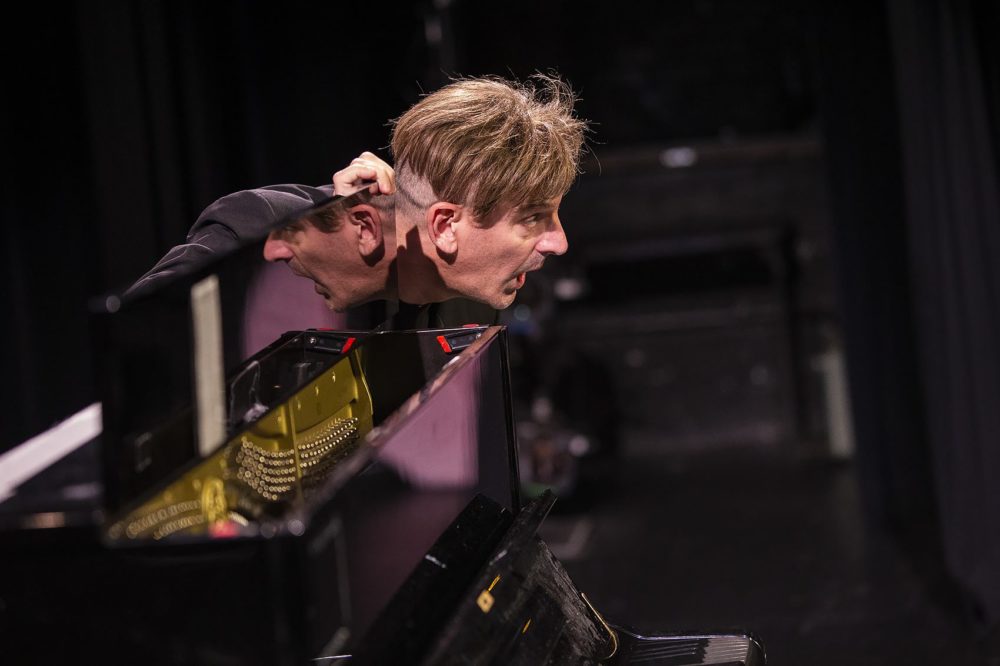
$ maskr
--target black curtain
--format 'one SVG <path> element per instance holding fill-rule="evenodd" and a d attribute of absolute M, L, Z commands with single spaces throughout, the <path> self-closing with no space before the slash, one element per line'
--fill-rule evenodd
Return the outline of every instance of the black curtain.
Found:
<path fill-rule="evenodd" d="M 931 593 L 941 602 L 959 602 L 982 631 L 995 628 L 1000 617 L 1000 495 L 993 480 L 1000 475 L 1000 290 L 1000 193 L 998 152 L 1000 61 L 995 36 L 1000 28 L 996 4 L 969 0 L 889 0 L 885 3 L 850 3 L 819 10 L 816 23 L 823 123 L 827 145 L 838 278 L 857 442 L 859 477 L 872 525 L 893 532 L 927 579 Z"/>
<path fill-rule="evenodd" d="M 847 3 L 827 6 L 817 12 L 815 24 L 822 118 L 830 185 L 833 242 L 857 449 L 857 466 L 868 517 L 875 528 L 935 534 L 932 483 L 914 331 L 906 240 L 909 231 L 905 215 L 896 101 L 888 27 L 884 7 L 876 3 Z"/>
<path fill-rule="evenodd" d="M 976 620 L 989 627 L 1000 620 L 1000 430 L 1000 204 L 1000 164 L 998 160 L 997 71 L 996 37 L 1000 29 L 995 3 L 952 0 L 941 2 L 894 0 L 888 3 L 897 86 L 911 281 L 921 376 L 941 533 L 948 570 L 964 590 Z"/>
<path fill-rule="evenodd" d="M 79 65 L 78 34 L 73 10 L 36 7 L 10 13 L 0 24 L 0 66 L 3 72 L 4 103 L 0 107 L 3 149 L 0 153 L 0 218 L 3 222 L 0 300 L 3 321 L 0 349 L 0 404 L 0 451 L 94 400 L 85 301 L 100 288 L 101 246 L 94 232 L 97 218 L 92 179 L 87 119 L 84 111 L 85 86 Z"/>
<path fill-rule="evenodd" d="M 5 103 L 0 106 L 4 143 L 0 204 L 3 226 L 1 310 L 6 317 L 0 361 L 4 374 L 0 387 L 4 418 L 0 420 L 0 452 L 96 400 L 86 301 L 101 292 L 129 284 L 183 237 L 199 212 L 216 198 L 236 190 L 282 182 L 321 184 L 362 150 L 375 150 L 387 158 L 388 119 L 403 112 L 429 83 L 419 80 L 435 56 L 425 48 L 424 21 L 428 7 L 413 5 L 381 13 L 360 4 L 300 2 L 245 2 L 179 3 L 162 0 L 110 0 L 98 3 L 80 2 L 57 9 L 45 4 L 21 5 L 0 26 Z"/>

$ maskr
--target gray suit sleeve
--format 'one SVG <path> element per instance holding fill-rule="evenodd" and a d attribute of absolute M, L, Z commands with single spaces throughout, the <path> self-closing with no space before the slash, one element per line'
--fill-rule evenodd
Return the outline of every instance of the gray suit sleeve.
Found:
<path fill-rule="evenodd" d="M 155 285 L 172 277 L 192 270 L 212 257 L 229 252 L 249 241 L 263 239 L 277 222 L 313 204 L 332 196 L 332 185 L 317 187 L 285 184 L 237 192 L 218 199 L 203 211 L 189 232 L 185 243 L 172 247 L 159 262 L 128 289 L 128 295 L 134 295 L 151 290 Z"/>

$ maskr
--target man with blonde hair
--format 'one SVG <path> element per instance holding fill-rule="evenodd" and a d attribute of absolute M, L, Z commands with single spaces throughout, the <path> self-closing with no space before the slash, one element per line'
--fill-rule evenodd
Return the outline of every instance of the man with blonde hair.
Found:
<path fill-rule="evenodd" d="M 574 116 L 575 97 L 570 88 L 555 76 L 537 75 L 524 85 L 498 78 L 462 78 L 426 96 L 394 122 L 392 142 L 396 174 L 396 220 L 398 292 L 402 301 L 419 304 L 464 297 L 501 309 L 511 305 L 528 272 L 539 269 L 548 255 L 562 255 L 569 246 L 557 212 L 562 198 L 577 176 L 587 123 Z"/>
<path fill-rule="evenodd" d="M 347 200 L 334 216 L 307 218 L 269 234 L 264 250 L 266 260 L 286 262 L 295 273 L 310 279 L 331 308 L 341 310 L 379 298 L 395 298 L 415 306 L 464 297 L 501 310 L 512 303 L 528 272 L 541 268 L 547 256 L 563 254 L 569 247 L 558 216 L 558 206 L 577 174 L 587 124 L 574 115 L 575 96 L 566 84 L 554 76 L 536 75 L 526 85 L 497 78 L 461 78 L 422 99 L 394 122 L 392 142 L 396 171 L 373 154 L 366 152 L 333 177 L 333 188 L 284 185 L 245 191 L 224 197 L 204 211 L 189 236 L 189 243 L 175 248 L 134 287 L 134 291 L 254 232 L 269 228 L 285 215 L 333 194 L 347 194 L 362 186 L 370 196 L 361 201 Z M 452 304 L 428 323 L 449 323 L 470 314 Z"/>

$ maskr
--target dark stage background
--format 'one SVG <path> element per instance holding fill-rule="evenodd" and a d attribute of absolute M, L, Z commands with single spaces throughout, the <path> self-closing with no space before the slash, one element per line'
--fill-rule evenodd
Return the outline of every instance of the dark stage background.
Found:
<path fill-rule="evenodd" d="M 955 639 L 974 647 L 968 664 L 990 652 L 1000 614 L 1000 467 L 1000 273 L 1000 172 L 1000 14 L 996 3 L 959 0 L 813 4 L 789 1 L 692 0 L 664 3 L 417 1 L 383 6 L 348 3 L 117 2 L 23 5 L 3 23 L 3 310 L 5 314 L 0 448 L 7 449 L 95 400 L 86 299 L 138 277 L 184 235 L 200 210 L 224 193 L 277 182 L 323 183 L 361 150 L 374 149 L 387 159 L 388 121 L 453 73 L 525 76 L 554 68 L 582 94 L 578 112 L 595 123 L 585 173 L 563 206 L 571 253 L 549 267 L 540 284 L 584 284 L 585 296 L 556 303 L 543 293 L 517 316 L 527 330 L 571 342 L 572 353 L 537 386 L 616 386 L 622 423 L 600 436 L 625 461 L 651 454 L 670 461 L 708 452 L 728 471 L 727 457 L 761 456 L 780 465 L 839 465 L 856 479 L 866 531 L 891 538 L 900 560 L 928 590 L 928 603 L 963 627 Z M 850 409 L 837 411 L 837 359 L 845 359 Z M 580 380 L 571 368 L 601 357 L 607 377 Z M 588 393 L 556 408 L 595 413 Z"/>

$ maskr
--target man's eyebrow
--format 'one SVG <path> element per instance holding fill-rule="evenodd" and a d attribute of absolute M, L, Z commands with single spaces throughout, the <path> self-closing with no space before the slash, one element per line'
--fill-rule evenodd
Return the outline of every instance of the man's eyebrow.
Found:
<path fill-rule="evenodd" d="M 519 213 L 525 213 L 554 210 L 556 207 L 552 202 L 539 202 L 537 203 L 533 203 L 525 204 L 519 207 Z"/>
<path fill-rule="evenodd" d="M 306 222 L 306 217 L 298 217 L 274 228 L 274 231 L 295 231 L 301 228 Z"/>

